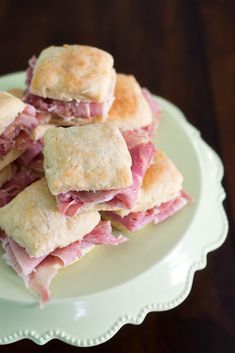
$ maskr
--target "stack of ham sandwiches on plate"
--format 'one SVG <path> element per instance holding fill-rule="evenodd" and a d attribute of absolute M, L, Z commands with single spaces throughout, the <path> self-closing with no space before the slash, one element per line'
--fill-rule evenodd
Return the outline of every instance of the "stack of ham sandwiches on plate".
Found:
<path fill-rule="evenodd" d="M 42 306 L 50 299 L 50 282 L 59 270 L 77 261 L 96 245 L 118 245 L 128 240 L 124 235 L 113 236 L 111 225 L 122 230 L 135 231 L 151 222 L 156 223 L 164 220 L 186 205 L 190 198 L 182 189 L 183 177 L 166 155 L 155 146 L 152 139 L 159 122 L 161 111 L 159 104 L 147 89 L 142 89 L 134 77 L 130 75 L 116 74 L 112 56 L 103 50 L 86 46 L 66 45 L 61 47 L 51 47 L 42 51 L 38 58 L 34 57 L 29 61 L 23 101 L 8 92 L 0 92 L 0 237 L 4 251 L 4 259 L 24 281 L 27 287 L 38 294 Z"/>

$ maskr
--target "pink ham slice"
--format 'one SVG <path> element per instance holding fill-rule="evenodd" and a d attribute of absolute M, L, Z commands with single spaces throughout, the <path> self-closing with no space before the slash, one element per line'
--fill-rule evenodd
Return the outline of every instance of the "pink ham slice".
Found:
<path fill-rule="evenodd" d="M 42 176 L 44 175 L 44 171 L 43 162 L 44 159 L 43 154 L 41 151 L 37 156 L 34 157 L 32 161 L 28 164 L 28 168 L 29 168 Z"/>
<path fill-rule="evenodd" d="M 157 98 L 154 98 L 150 91 L 146 88 L 142 88 L 142 92 L 150 107 L 153 115 L 154 117 L 158 116 L 161 112 L 161 110 L 162 110 L 160 105 L 156 99 Z"/>
<path fill-rule="evenodd" d="M 43 261 L 46 256 L 44 256 L 36 258 L 30 258 L 26 252 L 24 248 L 19 245 L 13 240 L 10 238 L 5 238 L 8 240 L 9 244 L 10 247 L 14 255 L 24 277 L 28 275 L 35 269 L 37 265 Z"/>
<path fill-rule="evenodd" d="M 21 131 L 13 143 L 13 147 L 19 150 L 23 151 L 27 149 L 32 145 L 34 141 L 32 139 L 29 134 L 24 131 Z"/>
<path fill-rule="evenodd" d="M 126 241 L 128 239 L 121 235 L 115 237 L 112 235 L 112 231 L 111 222 L 105 221 L 101 221 L 95 228 L 80 241 L 77 241 L 63 248 L 58 248 L 50 254 L 57 257 L 62 261 L 64 266 L 70 264 L 82 256 L 82 250 L 83 250 L 95 245 L 118 245 Z"/>
<path fill-rule="evenodd" d="M 157 129 L 159 125 L 159 120 L 157 118 L 153 118 L 152 122 L 148 125 L 140 129 L 141 130 L 147 134 L 150 139 L 153 139 L 155 132 Z"/>
<path fill-rule="evenodd" d="M 38 175 L 35 174 L 32 170 L 25 167 L 22 167 L 18 169 L 10 180 L 6 182 L 0 190 L 0 207 L 2 207 L 8 203 L 15 197 L 24 189 L 35 181 L 39 179 Z"/>
<path fill-rule="evenodd" d="M 35 106 L 38 110 L 51 113 L 56 114 L 61 117 L 68 121 L 75 118 L 84 118 L 83 123 L 91 123 L 93 117 L 100 116 L 107 116 L 109 110 L 113 102 L 113 98 L 103 102 L 81 102 L 73 100 L 68 102 L 47 98 L 45 99 L 41 97 L 31 94 L 27 90 L 24 97 L 24 101 Z"/>
<path fill-rule="evenodd" d="M 4 259 L 8 265 L 12 267 L 17 274 L 19 276 L 23 278 L 22 271 L 22 270 L 16 258 L 9 242 L 7 237 L 5 237 L 1 236 L 0 240 L 2 241 L 2 246 L 5 252 L 3 256 Z"/>
<path fill-rule="evenodd" d="M 37 269 L 31 273 L 28 279 L 28 287 L 35 292 L 39 294 L 39 299 L 40 307 L 43 308 L 46 303 L 50 300 L 50 285 L 53 279 L 56 275 L 58 272 L 58 270 L 64 267 L 63 262 L 57 257 L 56 257 L 49 255 L 38 267 L 37 265 Z"/>
<path fill-rule="evenodd" d="M 144 212 L 140 212 L 130 213 L 129 215 L 122 217 L 118 215 L 114 212 L 104 212 L 104 215 L 108 216 L 112 220 L 116 223 L 121 225 L 125 227 L 128 231 L 134 231 L 139 229 L 152 222 L 156 224 L 165 220 L 174 214 L 185 206 L 192 199 L 182 190 L 180 196 L 175 199 L 152 208 Z"/>
<path fill-rule="evenodd" d="M 24 95 L 24 101 L 31 104 L 35 107 L 40 111 L 52 113 L 56 114 L 68 121 L 75 118 L 82 118 L 84 119 L 83 123 L 91 123 L 93 117 L 100 116 L 106 116 L 113 102 L 113 98 L 110 98 L 105 101 L 101 102 L 91 102 L 77 101 L 75 100 L 67 102 L 65 101 L 47 98 L 43 98 L 39 96 L 32 94 L 29 89 L 33 75 L 33 72 L 37 59 L 34 55 L 29 61 L 29 66 L 26 73 L 26 82 L 27 88 Z"/>
<path fill-rule="evenodd" d="M 111 223 L 107 221 L 101 221 L 98 225 L 80 241 L 77 241 L 63 248 L 58 248 L 52 252 L 47 256 L 36 258 L 29 257 L 24 248 L 20 246 L 13 240 L 2 232 L 0 238 L 2 242 L 2 246 L 5 251 L 4 257 L 6 261 L 25 282 L 26 286 L 33 290 L 39 294 L 41 307 L 50 299 L 50 285 L 52 280 L 60 268 L 68 266 L 76 260 L 82 257 L 85 249 L 91 248 L 95 245 L 105 244 L 106 245 L 118 245 L 126 241 L 128 239 L 120 235 L 116 237 L 112 235 Z"/>
<path fill-rule="evenodd" d="M 50 254 L 53 256 L 59 258 L 62 262 L 63 266 L 66 266 L 70 264 L 76 260 L 77 259 L 82 257 L 82 252 L 81 241 L 77 241 L 63 248 L 58 248 Z"/>
<path fill-rule="evenodd" d="M 83 203 L 78 201 L 72 198 L 74 197 L 66 194 L 66 198 L 62 199 L 59 198 L 57 201 L 57 207 L 60 213 L 61 213 L 70 217 L 74 217 L 78 213 L 80 209 L 83 205 Z"/>
<path fill-rule="evenodd" d="M 12 148 L 15 148 L 20 150 L 24 150 L 30 146 L 34 141 L 31 139 L 30 135 L 34 129 L 40 124 L 46 123 L 50 118 L 48 114 L 36 112 L 35 108 L 31 105 L 27 105 L 22 113 L 18 114 L 14 122 L 10 124 L 0 136 L 0 158 L 2 158 L 9 153 Z"/>
<path fill-rule="evenodd" d="M 35 141 L 32 142 L 27 150 L 17 159 L 16 164 L 20 166 L 24 166 L 28 169 L 30 169 L 42 175 L 44 174 L 43 161 L 43 152 L 42 154 L 43 147 L 43 143 L 42 138 L 41 140 Z"/>
<path fill-rule="evenodd" d="M 22 191 L 28 186 L 41 177 L 36 173 L 41 172 L 39 173 L 43 174 L 43 156 L 42 154 L 43 144 L 40 140 L 36 142 L 32 142 L 27 150 L 14 162 L 13 173 L 12 177 L 9 181 L 4 184 L 0 190 L 0 207 L 2 207 L 8 203 Z"/>
<path fill-rule="evenodd" d="M 154 145 L 145 134 L 141 134 L 137 131 L 129 131 L 124 133 L 123 134 L 125 139 L 132 159 L 132 167 L 131 167 L 133 182 L 131 186 L 123 189 L 109 190 L 103 190 L 94 192 L 92 191 L 70 191 L 59 195 L 57 199 L 58 209 L 61 213 L 70 216 L 74 216 L 79 213 L 83 206 L 90 204 L 95 205 L 101 203 L 122 208 L 130 208 L 135 204 L 140 186 L 144 175 L 153 160 L 155 153 L 155 149 Z"/>
<path fill-rule="evenodd" d="M 142 92 L 149 105 L 152 112 L 153 119 L 151 123 L 148 125 L 140 129 L 141 130 L 144 132 L 146 132 L 151 140 L 153 137 L 155 132 L 159 125 L 159 118 L 158 118 L 162 110 L 160 105 L 157 100 L 153 96 L 149 90 L 145 88 L 142 88 Z"/>
<path fill-rule="evenodd" d="M 16 146 L 15 145 L 15 141 L 18 136 L 23 132 L 28 135 L 31 133 L 31 132 L 39 123 L 36 117 L 36 112 L 35 108 L 29 105 L 27 105 L 21 114 L 20 112 L 14 121 L 14 122 L 10 124 L 0 136 L 0 157 L 4 157 L 13 147 L 18 147 Z"/>
<path fill-rule="evenodd" d="M 91 232 L 84 237 L 81 243 L 82 246 L 89 244 L 95 245 L 99 244 L 106 245 L 111 245 L 115 246 L 127 241 L 127 238 L 121 235 L 117 236 L 112 236 L 112 231 L 111 222 L 107 221 L 101 221 Z"/>
<path fill-rule="evenodd" d="M 21 165 L 27 166 L 28 165 L 42 152 L 43 148 L 43 142 L 40 140 L 33 142 L 27 150 L 18 158 L 17 162 Z"/>

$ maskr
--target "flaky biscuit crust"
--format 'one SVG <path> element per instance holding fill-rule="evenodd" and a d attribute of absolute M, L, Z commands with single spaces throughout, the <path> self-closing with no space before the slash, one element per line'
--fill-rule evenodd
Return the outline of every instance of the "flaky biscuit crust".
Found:
<path fill-rule="evenodd" d="M 43 50 L 38 58 L 33 72 L 33 76 L 30 87 L 31 93 L 46 98 L 50 98 L 67 101 L 78 100 L 101 102 L 113 96 L 113 84 L 116 80 L 116 74 L 113 68 L 113 57 L 108 53 L 100 49 L 92 47 L 79 45 L 65 45 L 60 47 L 52 46 Z"/>
<path fill-rule="evenodd" d="M 106 123 L 102 124 L 96 124 L 74 127 L 49 129 L 46 133 L 44 138 L 45 144 L 43 152 L 44 154 L 44 165 L 45 173 L 50 191 L 54 195 L 72 190 L 83 191 L 107 190 L 128 187 L 132 182 L 132 174 L 130 169 L 132 162 L 126 143 L 119 129 L 116 127 Z"/>
<path fill-rule="evenodd" d="M 131 75 L 117 74 L 117 78 L 115 90 L 115 100 L 113 104 L 109 113 L 109 121 L 116 125 L 123 131 L 137 129 L 149 125 L 152 121 L 152 113 L 148 103 L 142 93 L 141 88 L 134 76 Z"/>
<path fill-rule="evenodd" d="M 26 249 L 27 253 L 32 257 L 38 257 L 46 255 L 58 247 L 63 247 L 73 242 L 83 238 L 83 236 L 89 233 L 100 221 L 100 216 L 98 212 L 90 212 L 72 217 L 67 217 L 63 215 L 57 210 L 55 198 L 49 192 L 45 178 L 32 184 L 19 194 L 9 203 L 0 209 L 0 226 L 5 232 L 9 236 L 15 240 L 19 244 Z"/>

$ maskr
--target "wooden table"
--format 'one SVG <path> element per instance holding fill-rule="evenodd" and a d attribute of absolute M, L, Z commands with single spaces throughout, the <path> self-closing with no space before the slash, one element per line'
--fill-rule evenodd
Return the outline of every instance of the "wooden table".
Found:
<path fill-rule="evenodd" d="M 32 1 L 0 0 L 0 40 L 1 44 L 0 59 L 0 75 L 26 68 L 28 59 L 33 53 L 37 54 L 45 47 L 52 44 L 75 43 L 88 44 L 106 49 L 114 55 L 116 68 L 119 72 L 132 73 L 136 76 L 143 86 L 175 103 L 184 111 L 187 117 L 201 132 L 204 139 L 216 150 L 223 160 L 225 167 L 224 185 L 228 195 L 225 204 L 230 221 L 230 232 L 225 244 L 218 250 L 208 256 L 208 264 L 206 269 L 196 274 L 190 296 L 179 307 L 167 312 L 149 314 L 141 326 L 128 325 L 122 328 L 114 338 L 103 345 L 87 349 L 86 352 L 152 352 L 235 353 L 235 267 L 234 260 L 235 240 L 234 236 L 235 208 L 235 95 L 235 2 L 218 0 L 151 0 L 75 1 Z M 77 352 L 81 350 L 55 340 L 42 347 L 26 340 L 11 345 L 0 347 L 0 352 L 48 352 L 56 350 L 67 352 Z"/>

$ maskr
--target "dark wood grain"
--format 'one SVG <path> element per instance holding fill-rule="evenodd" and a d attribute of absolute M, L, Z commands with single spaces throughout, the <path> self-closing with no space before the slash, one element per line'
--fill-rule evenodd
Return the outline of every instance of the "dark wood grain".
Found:
<path fill-rule="evenodd" d="M 201 132 L 204 139 L 217 151 L 224 161 L 225 173 L 224 183 L 228 196 L 225 203 L 230 222 L 230 230 L 228 238 L 223 247 L 208 256 L 208 264 L 206 269 L 196 274 L 191 293 L 185 302 L 173 310 L 166 312 L 148 314 L 142 325 L 138 326 L 127 325 L 121 329 L 113 339 L 102 345 L 86 349 L 89 352 L 132 352 L 165 353 L 174 352 L 211 353 L 235 353 L 235 236 L 234 232 L 235 212 L 235 96 L 235 2 L 218 0 L 159 0 L 122 0 L 78 1 L 66 0 L 66 7 L 64 2 L 54 1 L 43 2 L 0 0 L 0 6 L 0 75 L 26 68 L 28 59 L 33 53 L 37 54 L 45 47 L 52 44 L 73 43 L 85 43 L 103 48 L 111 52 L 115 58 L 115 66 L 119 72 L 133 73 L 143 85 L 148 87 L 154 92 L 167 98 L 179 106 L 185 113 L 187 117 Z M 45 346 L 36 346 L 32 341 L 24 340 L 11 345 L 0 347 L 0 352 L 48 352 L 56 350 L 66 352 L 76 352 L 82 349 L 66 345 L 56 340 L 50 342 Z"/>
<path fill-rule="evenodd" d="M 229 189 L 228 202 L 230 203 L 232 220 L 233 226 L 235 221 L 235 182 L 235 138 L 235 118 L 233 113 L 235 109 L 235 101 L 234 97 L 235 87 L 235 56 L 234 7 L 231 1 L 225 9 L 219 0 L 216 4 L 208 3 L 203 4 L 200 9 L 201 19 L 201 26 L 204 33 L 205 53 L 208 68 L 207 72 L 211 94 L 211 105 L 213 105 L 213 117 L 217 128 L 218 144 L 220 149 L 220 153 L 224 162 L 226 174 L 226 179 Z"/>

